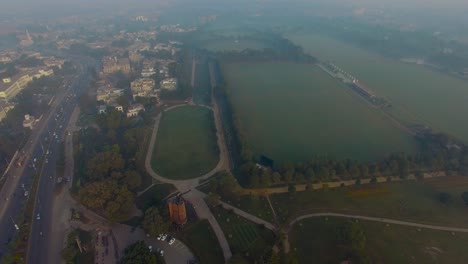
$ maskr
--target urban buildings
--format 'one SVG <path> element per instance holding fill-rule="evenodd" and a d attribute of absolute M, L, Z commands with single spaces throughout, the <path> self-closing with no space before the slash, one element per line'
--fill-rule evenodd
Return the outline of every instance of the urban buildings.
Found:
<path fill-rule="evenodd" d="M 105 85 L 107 86 L 102 86 L 97 89 L 96 98 L 97 101 L 103 102 L 107 104 L 110 104 L 116 101 L 120 96 L 124 95 L 124 89 L 119 89 L 109 86 L 111 85 Z"/>
<path fill-rule="evenodd" d="M 147 78 L 141 78 L 131 82 L 131 90 L 133 98 L 134 99 L 137 97 L 149 97 L 153 95 L 153 90 L 155 85 L 155 81 L 153 79 Z"/>
<path fill-rule="evenodd" d="M 7 101 L 11 100 L 13 98 L 22 90 L 35 78 L 39 78 L 43 76 L 48 76 L 54 73 L 52 69 L 45 70 L 43 69 L 32 69 L 18 73 L 11 77 L 3 78 L 0 83 L 0 99 L 3 99 Z"/>
<path fill-rule="evenodd" d="M 124 73 L 129 73 L 131 68 L 130 67 L 130 60 L 127 58 L 119 58 L 116 56 L 108 56 L 103 59 L 103 73 L 108 74 L 116 72 L 121 71 Z"/>
<path fill-rule="evenodd" d="M 145 111 L 145 109 L 143 105 L 141 104 L 135 104 L 131 106 L 130 106 L 126 114 L 128 118 L 129 117 L 134 117 L 138 115 L 141 111 Z"/>
<path fill-rule="evenodd" d="M 177 89 L 177 85 L 178 83 L 176 78 L 169 78 L 161 81 L 160 85 L 161 89 L 167 90 L 169 91 L 173 91 Z"/>

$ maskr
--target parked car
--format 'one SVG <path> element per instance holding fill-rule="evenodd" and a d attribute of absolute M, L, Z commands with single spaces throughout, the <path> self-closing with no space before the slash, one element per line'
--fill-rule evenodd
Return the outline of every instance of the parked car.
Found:
<path fill-rule="evenodd" d="M 176 239 L 175 238 L 171 238 L 169 241 L 169 245 L 175 244 L 174 243 Z"/>
<path fill-rule="evenodd" d="M 167 234 L 162 234 L 161 241 L 165 241 L 167 237 Z"/>

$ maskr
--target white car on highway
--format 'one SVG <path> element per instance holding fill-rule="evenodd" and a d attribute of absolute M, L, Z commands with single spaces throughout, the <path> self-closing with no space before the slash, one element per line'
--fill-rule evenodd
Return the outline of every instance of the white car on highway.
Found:
<path fill-rule="evenodd" d="M 36 219 L 39 220 L 40 220 L 40 214 L 38 212 Z"/>

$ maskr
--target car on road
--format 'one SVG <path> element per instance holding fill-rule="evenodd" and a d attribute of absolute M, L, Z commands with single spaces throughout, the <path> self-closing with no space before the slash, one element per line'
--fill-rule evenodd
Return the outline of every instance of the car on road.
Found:
<path fill-rule="evenodd" d="M 28 196 L 29 194 L 28 190 L 27 192 L 26 190 L 24 193 L 24 196 Z"/>
<path fill-rule="evenodd" d="M 149 251 L 152 252 L 152 248 L 153 249 L 151 245 L 149 246 L 148 247 Z"/>
<path fill-rule="evenodd" d="M 48 159 L 47 160 L 46 158 L 45 163 L 48 163 Z"/>
<path fill-rule="evenodd" d="M 162 234 L 160 241 L 161 239 L 161 241 L 165 241 L 167 237 L 167 234 Z"/>
<path fill-rule="evenodd" d="M 175 244 L 174 243 L 176 239 L 175 238 L 171 238 L 169 241 L 169 245 Z"/>
<path fill-rule="evenodd" d="M 38 213 L 36 217 L 37 220 L 40 220 L 40 214 Z"/>
<path fill-rule="evenodd" d="M 162 250 L 159 250 L 159 254 L 162 258 L 164 255 L 164 250 L 160 249 Z"/>

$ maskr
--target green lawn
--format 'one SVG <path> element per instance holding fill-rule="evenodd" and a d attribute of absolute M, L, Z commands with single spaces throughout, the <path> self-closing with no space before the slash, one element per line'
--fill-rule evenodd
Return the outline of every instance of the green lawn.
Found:
<path fill-rule="evenodd" d="M 398 183 L 386 183 L 373 185 L 365 185 L 353 187 L 315 191 L 298 192 L 292 195 L 288 194 L 277 194 L 269 196 L 273 205 L 282 222 L 286 222 L 293 216 L 316 212 L 336 212 L 389 218 L 393 219 L 440 225 L 445 225 L 468 228 L 468 211 L 460 197 L 463 190 L 468 190 L 468 186 L 464 189 L 453 187 L 455 188 L 450 190 L 446 189 L 442 190 L 452 193 L 453 203 L 448 205 L 442 204 L 438 199 L 439 189 L 426 182 L 402 182 Z"/>
<path fill-rule="evenodd" d="M 326 155 L 338 158 L 349 158 L 361 160 L 377 160 L 393 152 L 403 151 L 409 153 L 416 149 L 414 139 L 394 126 L 379 110 L 372 107 L 359 96 L 329 76 L 317 67 L 313 65 L 274 62 L 272 63 L 236 63 L 223 65 L 223 73 L 228 85 L 228 92 L 234 107 L 235 115 L 240 119 L 241 129 L 244 133 L 254 153 L 258 155 L 263 154 L 270 157 L 276 161 L 301 161 L 308 160 L 315 155 Z"/>
<path fill-rule="evenodd" d="M 394 225 L 387 225 L 382 223 L 359 221 L 364 231 L 366 238 L 366 242 L 365 251 L 370 258 L 371 263 L 420 263 L 424 264 L 435 263 L 443 263 L 452 264 L 465 263 L 468 258 L 468 252 L 465 245 L 468 243 L 468 234 L 463 234 L 459 233 L 453 234 L 449 232 L 428 230 L 422 228 L 419 232 L 417 228 Z M 292 230 L 290 236 L 291 248 L 296 254 L 298 258 L 298 263 L 340 263 L 346 256 L 346 249 L 337 245 L 335 238 L 336 231 L 338 227 L 344 224 L 347 220 L 339 218 L 315 218 L 313 219 L 306 219 L 296 224 Z"/>
<path fill-rule="evenodd" d="M 196 68 L 195 83 L 195 87 L 193 91 L 193 99 L 196 104 L 211 105 L 211 87 L 209 70 L 207 61 L 203 61 L 197 64 Z"/>
<path fill-rule="evenodd" d="M 268 256 L 272 248 L 275 241 L 275 237 L 274 233 L 267 229 L 258 225 L 248 221 L 243 218 L 220 207 L 211 208 L 227 239 L 233 254 L 238 254 L 251 260 L 252 262 L 264 256 Z"/>
<path fill-rule="evenodd" d="M 219 160 L 219 150 L 217 144 L 217 139 L 215 126 L 212 111 L 206 108 L 189 106 L 174 109 L 164 112 L 161 120 L 152 158 L 152 165 L 154 170 L 164 177 L 175 179 L 188 179 L 200 176 L 214 168 Z"/>
<path fill-rule="evenodd" d="M 212 229 L 207 220 L 203 220 L 186 227 L 183 232 L 181 239 L 185 244 L 189 246 L 196 256 L 201 263 L 224 263 L 224 258 L 223 253 L 218 243 L 218 241 Z"/>
<path fill-rule="evenodd" d="M 287 37 L 321 60 L 332 61 L 344 70 L 352 74 L 368 87 L 379 95 L 387 98 L 392 102 L 393 114 L 402 120 L 410 123 L 419 121 L 429 125 L 433 128 L 453 135 L 468 142 L 468 124 L 464 118 L 468 113 L 468 105 L 465 100 L 468 96 L 468 82 L 418 65 L 403 63 L 399 61 L 385 58 L 355 47 L 351 45 L 325 37 L 309 34 L 292 34 Z"/>
<path fill-rule="evenodd" d="M 243 195 L 233 199 L 227 199 L 222 197 L 223 202 L 225 202 L 244 211 L 256 216 L 257 217 L 265 220 L 269 222 L 274 223 L 274 217 L 270 207 L 267 200 L 263 196 L 247 195 Z"/>

